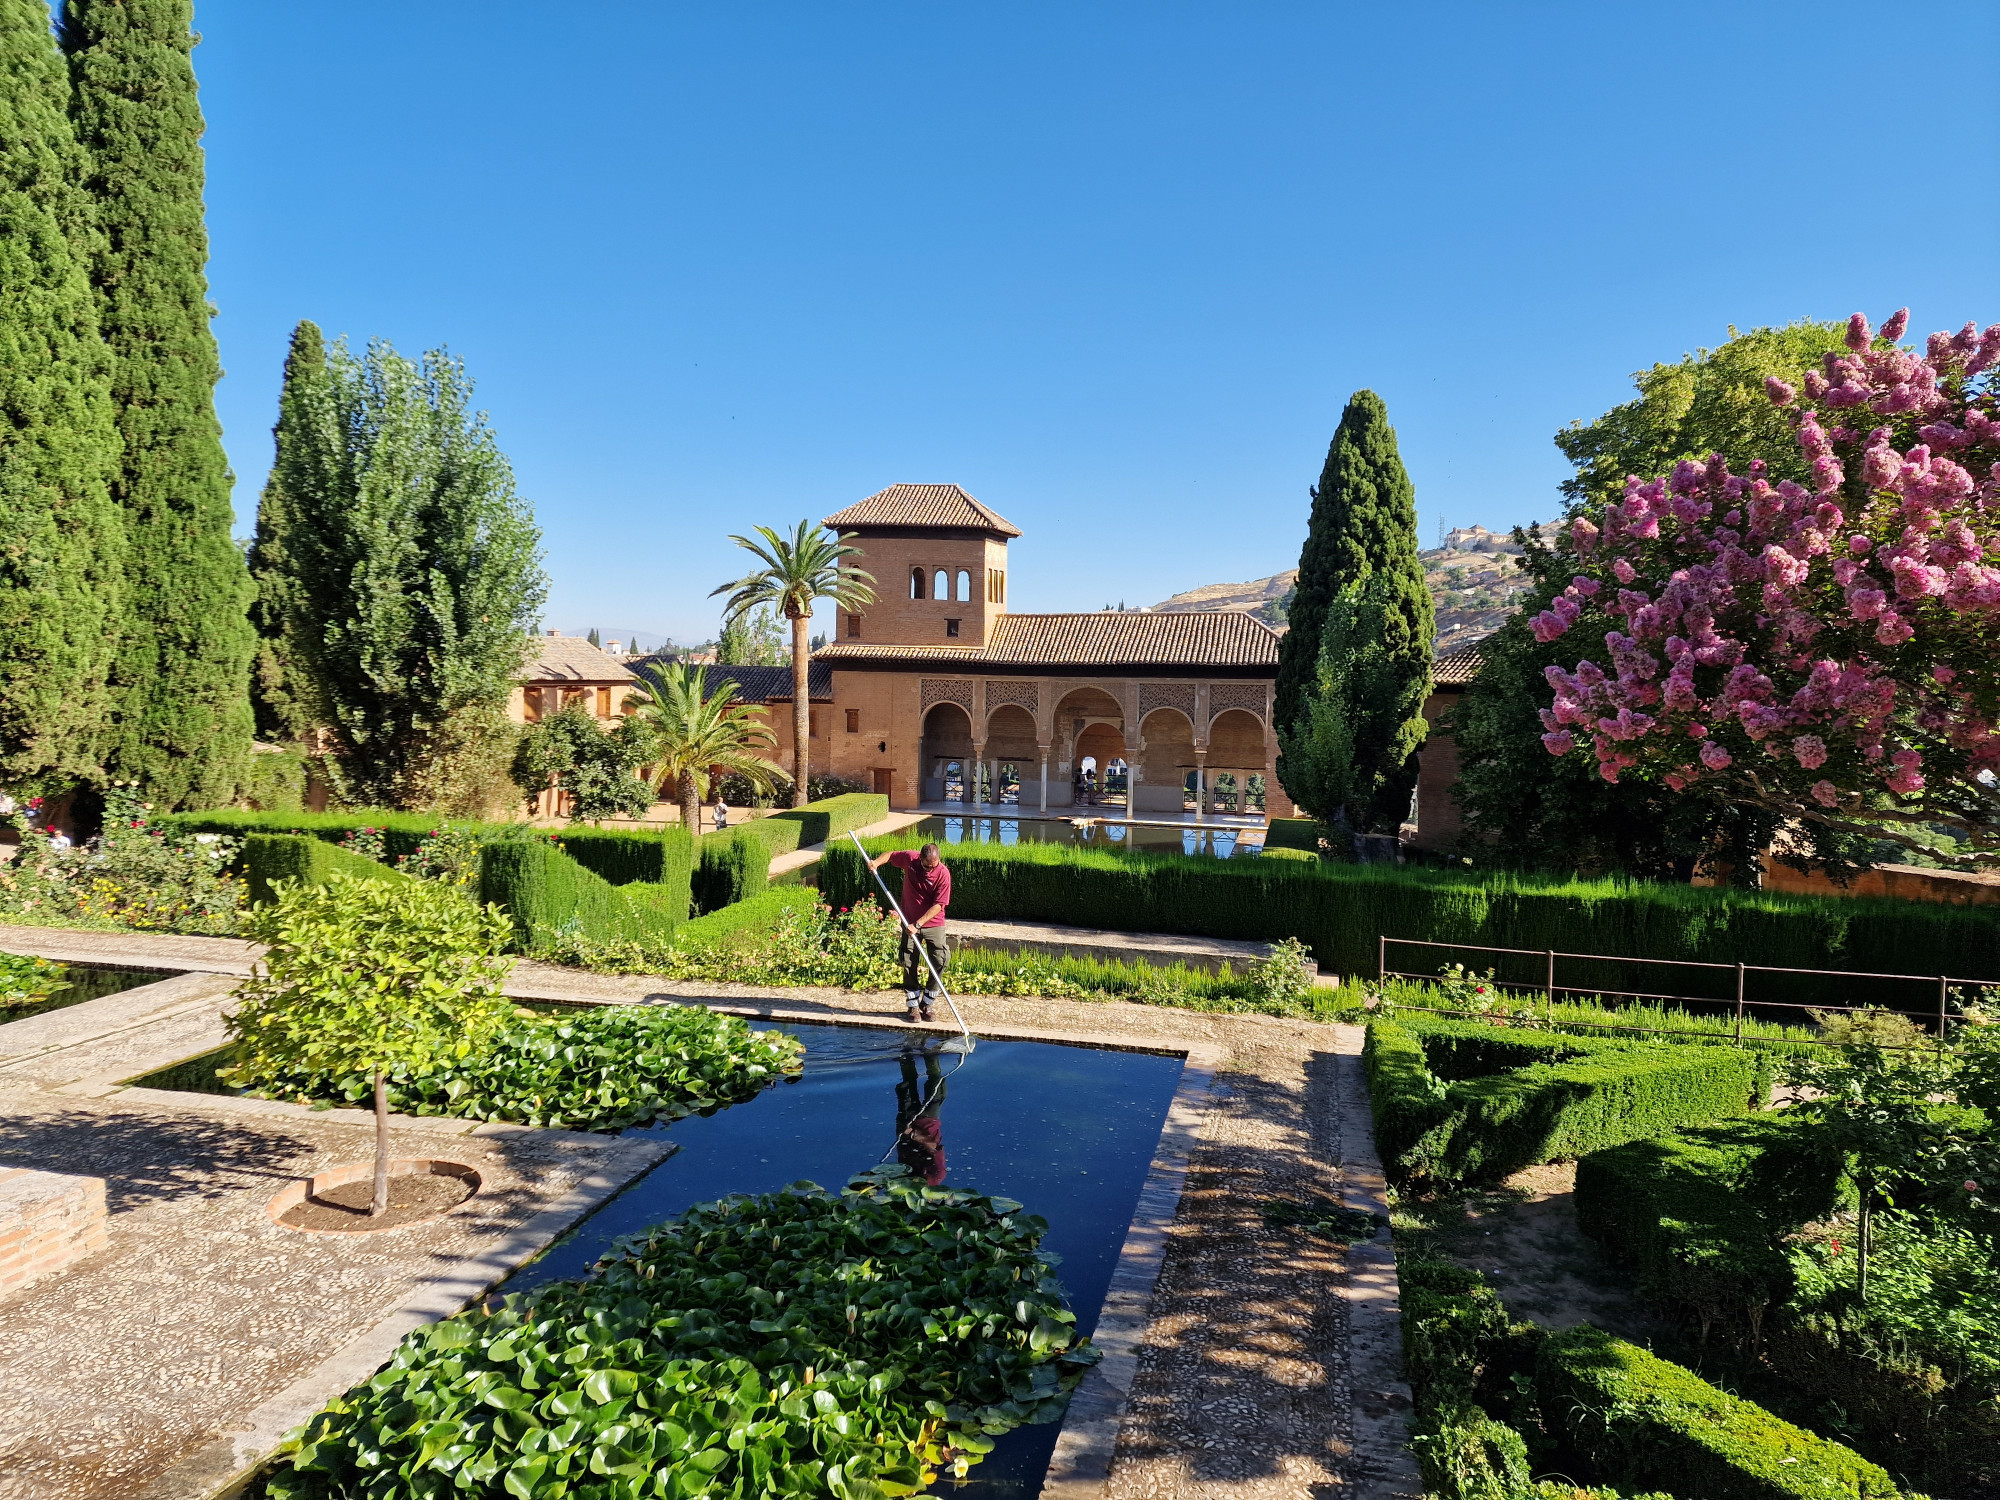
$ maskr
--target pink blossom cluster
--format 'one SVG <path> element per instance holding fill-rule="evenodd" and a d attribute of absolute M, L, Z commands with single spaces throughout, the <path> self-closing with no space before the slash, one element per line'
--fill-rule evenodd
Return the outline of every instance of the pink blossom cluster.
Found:
<path fill-rule="evenodd" d="M 1981 373 L 2000 363 L 2000 324 L 1931 335 L 1922 358 L 1895 345 L 1908 324 L 1905 310 L 1874 332 L 1860 313 L 1849 320 L 1845 353 L 1833 352 L 1796 387 L 1774 377 L 1765 383 L 1770 401 L 1790 410 L 1808 482 L 1770 481 L 1761 458 L 1737 475 L 1719 454 L 1648 481 L 1628 478 L 1623 498 L 1598 517 L 1573 520 L 1568 537 L 1578 570 L 1571 584 L 1529 625 L 1542 643 L 1584 629 L 1604 642 L 1604 657 L 1546 670 L 1554 701 L 1542 713 L 1544 746 L 1557 756 L 1588 749 L 1607 782 L 1642 765 L 1676 789 L 1721 777 L 1803 810 L 1861 807 L 1864 797 L 1883 791 L 1915 798 L 1933 777 L 1977 778 L 2000 765 L 2000 403 Z"/>

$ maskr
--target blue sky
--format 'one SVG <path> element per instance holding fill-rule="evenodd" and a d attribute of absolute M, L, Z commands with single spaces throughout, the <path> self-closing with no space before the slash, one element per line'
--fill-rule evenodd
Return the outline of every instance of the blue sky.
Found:
<path fill-rule="evenodd" d="M 1010 568 L 1013 609 L 1085 609 L 1264 575 L 1295 563 L 1312 483 L 1348 393 L 1369 386 L 1385 396 L 1418 491 L 1426 545 L 1442 523 L 1502 526 L 1554 514 L 1563 466 L 1550 434 L 1625 398 L 1631 371 L 1726 337 L 1726 328 L 1913 306 L 1913 331 L 2000 317 L 2000 94 L 1992 86 L 2000 12 L 1989 4 L 966 5 L 601 3 L 581 10 L 490 0 L 203 0 L 197 61 L 207 116 L 212 295 L 227 376 L 218 393 L 245 531 L 266 471 L 283 346 L 297 318 L 413 353 L 442 342 L 464 358 L 546 535 L 553 625 L 703 637 L 715 629 L 710 587 L 742 571 L 727 532 L 824 515 L 893 481 L 958 482 L 1023 528 Z"/>

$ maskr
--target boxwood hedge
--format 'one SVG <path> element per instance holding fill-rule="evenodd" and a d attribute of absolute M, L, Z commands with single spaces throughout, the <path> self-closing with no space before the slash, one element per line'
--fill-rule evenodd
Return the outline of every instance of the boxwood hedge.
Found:
<path fill-rule="evenodd" d="M 817 904 L 817 892 L 802 885 L 772 887 L 756 896 L 693 919 L 683 926 L 676 935 L 676 943 L 684 948 L 714 947 L 739 941 L 752 941 L 769 935 L 789 913 L 811 913 Z"/>
<path fill-rule="evenodd" d="M 1583 1155 L 1603 1147 L 1745 1112 L 1769 1093 L 1767 1066 L 1762 1054 L 1731 1048 L 1625 1043 L 1521 1031 L 1490 1035 L 1499 1029 L 1414 1017 L 1407 1022 L 1371 1020 L 1362 1056 L 1375 1109 L 1378 1145 L 1393 1177 L 1405 1182 L 1438 1185 L 1497 1179 L 1534 1163 Z"/>
<path fill-rule="evenodd" d="M 1543 949 L 1685 961 L 1900 973 L 1916 968 L 1968 978 L 2000 977 L 2000 910 L 1861 898 L 1808 896 L 1607 880 L 1555 880 L 1497 872 L 1464 872 L 1283 860 L 1220 860 L 1200 856 L 1110 853 L 1067 844 L 953 844 L 946 855 L 954 876 L 954 912 L 963 918 L 1047 921 L 1117 931 L 1147 931 L 1269 941 L 1292 935 L 1307 943 L 1326 974 L 1375 975 L 1378 936 L 1533 950 L 1523 957 L 1455 955 L 1497 968 L 1499 980 L 1539 988 L 1547 972 Z M 1935 1007 L 1936 980 L 1919 983 L 1758 975 L 1751 978 L 1751 1000 Z M 1564 961 L 1563 983 L 1598 990 L 1734 999 L 1734 972 L 1644 969 L 1612 962 Z M 821 889 L 836 907 L 866 898 L 872 886 L 854 849 L 835 843 L 821 864 Z M 925 836 L 913 830 L 868 841 L 871 852 L 916 846 Z M 1422 959 L 1405 950 L 1391 968 L 1418 969 L 1442 964 L 1454 955 L 1439 949 Z"/>
<path fill-rule="evenodd" d="M 1039 1244 L 1048 1225 L 1013 1201 L 913 1183 L 899 1166 L 859 1176 L 837 1197 L 805 1182 L 777 1194 L 726 1197 L 622 1243 L 591 1280 L 558 1283 L 494 1312 L 471 1311 L 410 1334 L 385 1370 L 336 1400 L 286 1441 L 287 1466 L 267 1482 L 273 1500 L 438 1500 L 450 1496 L 635 1500 L 640 1496 L 831 1496 L 846 1500 L 914 1494 L 978 1461 L 1009 1428 L 1056 1419 L 1097 1352 L 1080 1335 Z"/>
<path fill-rule="evenodd" d="M 888 798 L 877 793 L 848 793 L 702 836 L 696 864 L 694 894 L 695 908 L 704 914 L 755 896 L 767 887 L 769 863 L 779 856 L 812 845 L 843 839 L 846 834 L 882 820 L 888 813 Z"/>
<path fill-rule="evenodd" d="M 687 895 L 695 856 L 695 839 L 679 826 L 639 829 L 610 829 L 574 826 L 555 832 L 552 840 L 563 852 L 616 887 L 638 883 L 667 889 L 669 903 L 678 902 L 678 920 L 685 920 L 689 910 Z"/>
<path fill-rule="evenodd" d="M 366 828 L 380 831 L 389 861 L 414 853 L 426 835 L 446 825 L 494 835 L 515 825 L 442 818 L 437 815 L 370 809 L 320 813 L 225 809 L 161 814 L 151 820 L 158 826 L 193 833 L 217 833 L 244 838 L 259 833 L 304 835 L 337 845 L 348 835 Z"/>
<path fill-rule="evenodd" d="M 248 896 L 252 904 L 264 904 L 273 899 L 273 882 L 289 879 L 313 885 L 325 884 L 328 876 L 335 872 L 375 879 L 400 880 L 411 878 L 385 864 L 310 836 L 281 834 L 251 834 L 243 840 L 235 865 L 246 881 Z"/>
<path fill-rule="evenodd" d="M 516 837 L 491 841 L 481 848 L 479 899 L 502 907 L 515 921 L 521 947 L 527 952 L 551 943 L 567 934 L 598 943 L 629 941 L 663 943 L 671 940 L 687 911 L 675 888 L 636 882 L 616 887 L 543 839 Z"/>

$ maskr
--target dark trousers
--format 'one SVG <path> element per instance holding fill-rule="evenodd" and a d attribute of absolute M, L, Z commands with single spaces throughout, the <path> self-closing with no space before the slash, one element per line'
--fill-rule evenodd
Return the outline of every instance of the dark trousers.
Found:
<path fill-rule="evenodd" d="M 938 994 L 938 986 L 925 962 L 927 952 L 931 964 L 940 976 L 948 965 L 949 951 L 945 928 L 940 925 L 921 929 L 914 934 L 906 928 L 903 933 L 899 955 L 903 968 L 903 986 L 906 991 L 926 991 L 933 995 Z"/>

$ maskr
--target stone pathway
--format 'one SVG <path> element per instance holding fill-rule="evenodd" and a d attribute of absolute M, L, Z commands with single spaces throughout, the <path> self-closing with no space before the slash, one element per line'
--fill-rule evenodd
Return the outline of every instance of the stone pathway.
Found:
<path fill-rule="evenodd" d="M 1170 1234 L 1108 1482 L 1050 1485 L 1049 1500 L 1234 1500 L 1399 1500 L 1422 1493 L 1406 1449 L 1407 1389 L 1400 1383 L 1395 1284 L 1387 1232 L 1349 1249 L 1300 1229 L 1269 1226 L 1260 1207 L 1273 1199 L 1314 1195 L 1376 1210 L 1385 1207 L 1359 1072 L 1359 1029 L 1253 1016 L 1211 1015 L 1134 1005 L 971 996 L 959 1001 L 972 1029 L 1118 1037 L 1136 1046 L 1199 1043 L 1218 1050 L 1222 1068 Z M 360 1126 L 328 1126 L 324 1116 L 286 1123 L 269 1155 L 246 1149 L 234 1126 L 209 1117 L 187 1142 L 188 1178 L 169 1172 L 157 1202 L 136 1188 L 132 1208 L 200 1224 L 211 1194 L 266 1195 L 305 1161 L 333 1161 Z M 514 996 L 600 1003 L 705 1003 L 757 1015 L 890 1021 L 899 1010 L 895 996 L 677 983 L 637 976 L 598 976 L 522 962 L 507 987 Z M 170 1262 L 178 1275 L 252 1348 L 297 1349 L 285 1309 L 250 1310 L 200 1290 L 207 1279 L 274 1274 L 233 1244 L 264 1250 L 268 1236 L 252 1227 L 238 1240 Z M 105 1140 L 144 1139 L 165 1110 L 123 1094 L 96 1101 L 44 1101 L 43 1108 L 101 1111 L 125 1120 Z M 219 1340 L 199 1315 L 161 1324 L 189 1330 L 177 1379 L 199 1390 Z M 0 1307 L 0 1393 L 19 1389 L 11 1359 L 27 1358 L 11 1307 Z M 7 1469 L 15 1397 L 0 1394 L 0 1470 Z M 114 1487 L 9 1491 L 0 1480 L 0 1496 L 119 1494 Z M 0 929 L 0 948 L 30 949 L 36 929 Z M 338 1313 L 351 1284 L 324 1265 L 336 1295 L 318 1299 Z M 123 1166 L 136 1183 L 149 1177 L 142 1158 Z M 369 1277 L 357 1276 L 351 1295 L 366 1304 Z M 151 1399 L 162 1410 L 179 1396 L 164 1390 Z M 465 1246 L 431 1246 L 439 1262 Z M 87 1428 L 83 1447 L 107 1441 Z"/>

